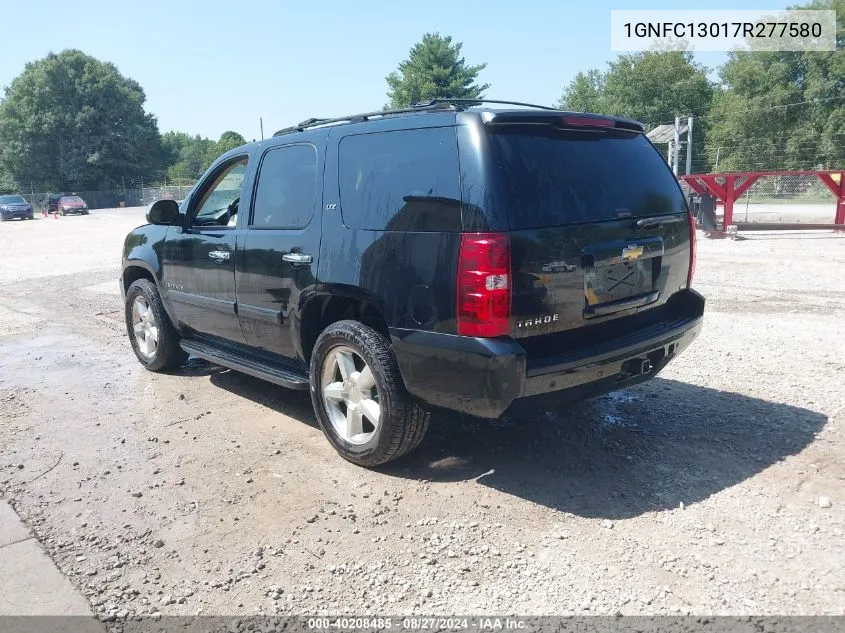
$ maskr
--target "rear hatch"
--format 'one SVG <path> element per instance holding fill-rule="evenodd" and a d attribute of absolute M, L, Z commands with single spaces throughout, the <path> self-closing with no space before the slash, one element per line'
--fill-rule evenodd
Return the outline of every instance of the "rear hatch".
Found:
<path fill-rule="evenodd" d="M 660 154 L 636 126 L 598 117 L 557 115 L 532 122 L 487 124 L 493 171 L 509 225 L 512 283 L 511 336 L 521 338 L 566 331 L 622 319 L 664 306 L 671 295 L 687 287 L 690 262 L 690 231 L 687 206 L 677 182 Z"/>

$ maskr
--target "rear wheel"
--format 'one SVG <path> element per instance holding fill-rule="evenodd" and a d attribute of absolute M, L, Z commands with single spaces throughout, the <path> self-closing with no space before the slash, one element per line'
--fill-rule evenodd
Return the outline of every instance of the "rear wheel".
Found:
<path fill-rule="evenodd" d="M 148 370 L 158 372 L 176 368 L 185 362 L 189 356 L 179 347 L 179 337 L 164 308 L 157 287 L 148 279 L 139 279 L 131 284 L 126 294 L 125 315 L 127 328 L 132 347 L 138 359 Z"/>
<path fill-rule="evenodd" d="M 327 438 L 340 455 L 349 461 L 362 466 L 375 466 L 391 461 L 413 450 L 422 440 L 429 423 L 429 413 L 426 407 L 414 399 L 405 389 L 392 346 L 384 335 L 357 321 L 345 320 L 330 325 L 318 338 L 313 351 L 310 365 L 311 397 L 318 421 Z"/>

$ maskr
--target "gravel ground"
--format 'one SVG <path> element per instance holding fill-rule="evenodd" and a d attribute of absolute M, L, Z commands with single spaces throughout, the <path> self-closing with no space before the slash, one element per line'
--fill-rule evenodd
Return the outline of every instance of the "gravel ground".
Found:
<path fill-rule="evenodd" d="M 845 614 L 845 237 L 827 233 L 754 234 L 743 240 L 701 240 L 695 285 L 709 300 L 703 334 L 689 350 L 649 383 L 571 407 L 491 423 L 439 412 L 419 452 L 374 472 L 358 468 L 338 458 L 316 426 L 308 397 L 196 360 L 174 375 L 151 375 L 135 361 L 125 335 L 117 283 L 120 249 L 125 232 L 142 221 L 142 210 L 128 209 L 0 225 L 0 490 L 103 619 L 139 614 L 381 614 L 506 612 L 528 614 Z"/>

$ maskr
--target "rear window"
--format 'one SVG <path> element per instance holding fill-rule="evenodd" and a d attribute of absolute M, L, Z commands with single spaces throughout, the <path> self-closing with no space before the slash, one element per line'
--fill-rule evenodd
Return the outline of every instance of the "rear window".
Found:
<path fill-rule="evenodd" d="M 382 132 L 344 137 L 339 146 L 339 173 L 342 215 L 345 226 L 356 229 L 399 231 L 461 231 L 460 181 L 455 127 L 446 127 Z"/>
<path fill-rule="evenodd" d="M 531 131 L 524 127 L 491 132 L 491 142 L 497 174 L 512 229 L 519 229 L 607 220 L 630 216 L 647 216 L 686 211 L 682 193 L 662 157 L 642 134 L 617 131 L 579 131 L 561 130 L 547 126 L 538 126 Z"/>

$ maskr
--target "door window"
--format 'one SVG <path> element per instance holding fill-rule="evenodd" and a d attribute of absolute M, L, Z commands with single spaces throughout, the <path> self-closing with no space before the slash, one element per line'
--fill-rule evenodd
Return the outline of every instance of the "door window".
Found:
<path fill-rule="evenodd" d="M 194 209 L 191 226 L 196 227 L 233 227 L 236 223 L 243 185 L 247 171 L 247 156 L 226 165 L 210 178 L 209 184 L 200 195 Z"/>
<path fill-rule="evenodd" d="M 309 144 L 300 144 L 281 147 L 270 150 L 266 153 L 262 162 L 259 175 L 251 226 L 257 229 L 302 229 L 310 223 L 317 196 L 317 155 L 315 147 Z"/>

